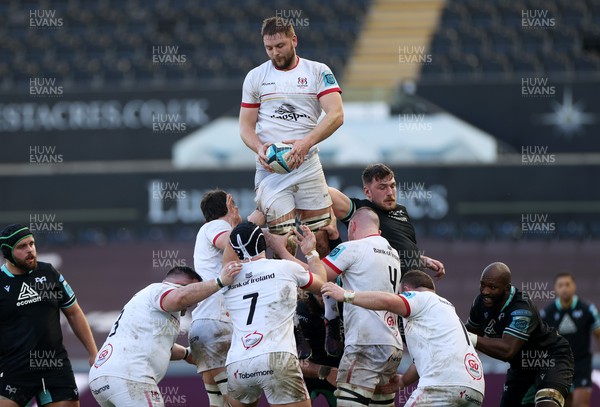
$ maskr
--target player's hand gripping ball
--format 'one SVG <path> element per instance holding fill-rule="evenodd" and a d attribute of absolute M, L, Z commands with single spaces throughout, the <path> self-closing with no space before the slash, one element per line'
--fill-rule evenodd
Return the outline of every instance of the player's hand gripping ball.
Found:
<path fill-rule="evenodd" d="M 285 174 L 291 172 L 286 160 L 293 146 L 288 144 L 282 143 L 274 143 L 269 146 L 266 152 L 267 160 L 268 165 L 272 168 L 274 172 L 281 174 Z"/>

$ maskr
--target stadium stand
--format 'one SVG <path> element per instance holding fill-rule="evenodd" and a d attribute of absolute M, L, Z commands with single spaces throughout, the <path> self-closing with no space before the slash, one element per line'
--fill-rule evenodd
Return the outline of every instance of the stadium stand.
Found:
<path fill-rule="evenodd" d="M 598 74 L 600 70 L 600 54 L 598 44 L 600 29 L 598 23 L 600 4 L 597 0 L 557 1 L 540 2 L 535 0 L 525 1 L 515 1 L 449 0 L 444 7 L 439 24 L 431 40 L 430 48 L 437 57 L 436 64 L 424 65 L 420 75 L 423 80 L 439 79 L 446 80 L 466 76 L 470 79 L 494 79 L 501 75 L 515 76 L 524 73 L 562 73 L 567 75 Z M 527 24 L 527 11 L 541 13 L 544 17 L 530 19 L 539 25 L 547 24 L 546 29 Z M 559 22 L 561 29 L 553 29 Z"/>
<path fill-rule="evenodd" d="M 370 0 L 337 0 L 327 2 L 327 18 L 323 13 L 323 2 L 314 0 L 303 2 L 301 11 L 290 2 L 274 0 L 237 2 L 229 0 L 206 2 L 183 0 L 150 2 L 142 4 L 135 0 L 124 1 L 102 0 L 83 6 L 83 2 L 76 0 L 55 1 L 49 6 L 62 21 L 65 30 L 32 30 L 28 28 L 28 11 L 40 9 L 39 2 L 11 0 L 1 4 L 0 11 L 0 54 L 2 78 L 2 88 L 8 91 L 22 87 L 33 76 L 52 76 L 73 87 L 86 87 L 123 86 L 132 88 L 169 83 L 169 85 L 214 83 L 215 80 L 224 82 L 243 78 L 248 70 L 265 61 L 265 56 L 260 47 L 260 26 L 263 18 L 280 12 L 293 20 L 299 20 L 297 27 L 303 56 L 309 59 L 326 60 L 334 72 L 343 72 L 364 19 Z M 165 70 L 151 62 L 152 48 L 159 45 L 164 46 L 178 46 L 177 53 L 190 58 L 188 62 Z"/>
<path fill-rule="evenodd" d="M 323 1 L 311 0 L 302 2 L 301 9 L 288 0 L 199 2 L 190 0 L 157 1 L 143 4 L 138 0 L 102 0 L 84 5 L 82 0 L 60 0 L 50 3 L 11 0 L 0 3 L 0 87 L 7 92 L 19 90 L 34 76 L 49 76 L 65 84 L 65 89 L 98 90 L 114 88 L 137 90 L 153 86 L 159 88 L 233 82 L 240 83 L 247 71 L 266 59 L 258 38 L 261 19 L 279 12 L 306 22 L 297 26 L 301 56 L 327 62 L 344 84 L 344 100 L 352 99 L 353 89 L 378 88 L 385 91 L 368 94 L 386 100 L 400 79 L 419 77 L 420 84 L 433 80 L 451 81 L 461 78 L 474 82 L 481 80 L 504 80 L 528 73 L 597 74 L 600 70 L 599 44 L 600 0 L 550 1 L 452 0 L 448 1 L 332 0 L 326 2 L 325 13 Z M 467 222 L 433 223 L 421 226 L 423 235 L 436 238 L 487 239 L 519 239 L 519 223 L 506 221 L 496 225 Z M 159 228 L 151 228 L 135 234 L 95 228 L 78 236 L 58 235 L 48 237 L 48 243 L 67 244 L 76 241 L 98 244 L 108 241 L 133 240 L 140 236 L 147 241 L 172 238 Z M 542 9 L 561 23 L 561 29 L 523 29 L 523 10 Z M 63 21 L 64 29 L 32 29 L 29 25 L 30 11 L 50 7 Z M 398 64 L 397 46 L 423 47 L 435 58 L 432 64 Z M 153 46 L 175 46 L 179 55 L 186 55 L 186 61 L 178 65 L 163 66 L 152 63 Z M 579 223 L 560 230 L 564 235 L 576 239 L 599 236 L 597 226 Z M 516 148 L 501 143 L 499 148 L 513 154 Z M 548 235 L 527 238 L 549 239 Z"/>

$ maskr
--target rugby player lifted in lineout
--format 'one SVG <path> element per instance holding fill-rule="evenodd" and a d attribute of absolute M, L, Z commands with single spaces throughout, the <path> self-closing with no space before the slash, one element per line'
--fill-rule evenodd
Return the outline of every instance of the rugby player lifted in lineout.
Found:
<path fill-rule="evenodd" d="M 256 198 L 258 209 L 265 214 L 270 233 L 283 235 L 295 229 L 295 216 L 317 234 L 317 250 L 323 257 L 329 250 L 326 233 L 318 229 L 329 224 L 331 201 L 319 157 L 317 144 L 332 135 L 343 124 L 343 109 L 340 88 L 331 70 L 324 64 L 298 57 L 295 51 L 298 41 L 293 26 L 279 16 L 263 20 L 261 35 L 269 60 L 249 72 L 244 81 L 240 114 L 240 132 L 243 142 L 257 154 L 255 182 Z M 273 173 L 266 161 L 265 153 L 268 146 L 278 141 L 294 145 L 286 160 L 292 172 L 285 174 Z M 321 121 L 316 123 L 323 110 L 325 114 Z M 225 254 L 225 261 L 233 259 Z"/>

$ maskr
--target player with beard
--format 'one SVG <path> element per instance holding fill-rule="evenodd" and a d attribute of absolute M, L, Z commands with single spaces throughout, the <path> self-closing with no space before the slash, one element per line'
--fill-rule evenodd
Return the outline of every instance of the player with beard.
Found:
<path fill-rule="evenodd" d="M 333 209 L 336 217 L 347 226 L 352 216 L 357 209 L 366 206 L 374 210 L 380 220 L 381 233 L 399 253 L 402 273 L 411 270 L 428 268 L 434 271 L 437 279 L 443 277 L 445 273 L 444 265 L 439 261 L 420 254 L 417 244 L 415 230 L 405 207 L 397 203 L 397 192 L 394 172 L 386 165 L 380 163 L 367 166 L 362 174 L 363 188 L 366 199 L 349 198 L 337 189 L 328 188 L 333 201 Z"/>
<path fill-rule="evenodd" d="M 317 251 L 323 256 L 329 251 L 326 233 L 318 230 L 330 222 L 331 201 L 319 157 L 317 144 L 332 135 L 343 124 L 343 109 L 340 88 L 332 72 L 325 64 L 301 58 L 295 52 L 298 41 L 292 24 L 279 16 L 264 19 L 261 33 L 264 46 L 269 60 L 249 72 L 244 80 L 240 113 L 240 132 L 243 142 L 257 155 L 255 182 L 257 208 L 265 215 L 270 232 L 283 235 L 294 230 L 296 217 L 317 234 Z M 274 173 L 267 163 L 266 150 L 270 145 L 279 142 L 294 145 L 286 161 L 292 172 L 284 174 Z M 234 254 L 225 252 L 224 261 L 236 259 Z M 325 116 L 317 122 L 323 111 Z"/>
<path fill-rule="evenodd" d="M 74 292 L 61 274 L 50 263 L 38 262 L 34 237 L 27 226 L 12 223 L 0 233 L 0 246 L 6 262 L 1 268 L 0 284 L 3 288 L 0 292 L 0 407 L 21 407 L 27 405 L 34 396 L 39 406 L 56 407 L 79 407 L 79 396 L 68 354 L 63 344 L 59 310 L 63 312 L 70 326 L 89 354 L 89 363 L 93 363 L 97 349 L 91 330 L 83 312 L 77 302 Z"/>
<path fill-rule="evenodd" d="M 568 342 L 542 320 L 538 311 L 527 295 L 519 290 L 511 284 L 511 272 L 505 264 L 497 262 L 491 264 L 484 269 L 480 281 L 480 294 L 474 301 L 466 327 L 470 333 L 469 337 L 477 350 L 497 359 L 510 363 L 500 407 L 520 406 L 526 393 L 533 384 L 536 388 L 535 407 L 550 407 L 563 406 L 573 379 L 573 355 Z M 530 406 L 534 404 L 523 404 Z"/>

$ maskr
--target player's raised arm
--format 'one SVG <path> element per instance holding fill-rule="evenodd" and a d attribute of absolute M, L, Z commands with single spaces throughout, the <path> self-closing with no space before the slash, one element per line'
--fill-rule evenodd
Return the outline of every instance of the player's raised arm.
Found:
<path fill-rule="evenodd" d="M 343 193 L 336 188 L 328 187 L 328 191 L 331 197 L 332 201 L 332 208 L 336 217 L 342 220 L 348 217 L 352 208 L 352 201 Z"/>
<path fill-rule="evenodd" d="M 421 259 L 425 266 L 425 267 L 430 269 L 436 272 L 434 276 L 438 280 L 444 277 L 446 273 L 445 268 L 443 263 L 438 260 L 422 255 L 421 254 Z"/>
<path fill-rule="evenodd" d="M 175 289 L 167 293 L 162 300 L 161 306 L 164 310 L 169 312 L 180 311 L 202 300 L 215 293 L 225 286 L 231 284 L 234 278 L 242 268 L 240 262 L 230 262 L 224 268 L 219 278 L 215 280 L 206 281 L 194 283 Z"/>

